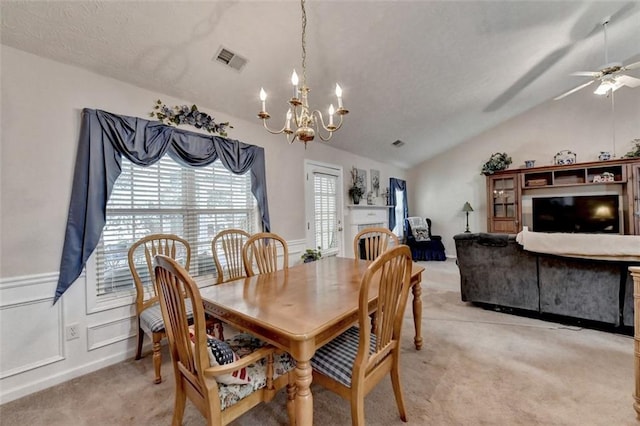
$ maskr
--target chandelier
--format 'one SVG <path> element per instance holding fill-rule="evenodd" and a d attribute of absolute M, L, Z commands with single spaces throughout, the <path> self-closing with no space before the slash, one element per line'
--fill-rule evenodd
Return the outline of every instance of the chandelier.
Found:
<path fill-rule="evenodd" d="M 293 143 L 296 139 L 306 144 L 314 139 L 316 134 L 324 141 L 330 140 L 334 132 L 340 129 L 343 123 L 343 116 L 349 112 L 343 105 L 342 92 L 340 85 L 336 84 L 335 92 L 337 99 L 337 111 L 332 103 L 328 109 L 329 121 L 325 123 L 322 113 L 318 110 L 310 110 L 308 102 L 308 96 L 310 89 L 306 84 L 306 19 L 305 0 L 301 0 L 302 18 L 302 35 L 301 39 L 302 49 L 302 86 L 299 88 L 299 78 L 294 68 L 291 80 L 293 87 L 293 96 L 288 102 L 290 106 L 286 114 L 284 127 L 279 130 L 271 130 L 266 123 L 270 116 L 266 109 L 266 101 L 267 95 L 262 87 L 260 91 L 261 109 L 258 115 L 267 131 L 273 134 L 285 134 L 288 142 Z M 333 121 L 336 113 L 339 119 L 337 124 Z"/>

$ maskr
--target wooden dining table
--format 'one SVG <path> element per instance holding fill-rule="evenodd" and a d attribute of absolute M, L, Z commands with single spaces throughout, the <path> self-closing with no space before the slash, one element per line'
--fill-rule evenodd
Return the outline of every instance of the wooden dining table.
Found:
<path fill-rule="evenodd" d="M 254 276 L 207 287 L 200 290 L 206 312 L 219 318 L 232 325 L 245 330 L 287 352 L 297 361 L 294 373 L 297 389 L 295 403 L 296 424 L 300 426 L 313 425 L 313 400 L 310 388 L 312 377 L 310 361 L 316 350 L 356 323 L 358 318 L 358 297 L 361 279 L 370 262 L 338 257 L 328 257 L 317 261 L 293 266 L 276 272 Z M 421 296 L 421 276 L 425 268 L 414 262 L 411 277 L 415 331 L 414 343 L 417 350 L 421 349 L 423 340 L 421 334 L 422 305 Z M 374 307 L 376 295 L 372 295 L 371 307 Z"/>

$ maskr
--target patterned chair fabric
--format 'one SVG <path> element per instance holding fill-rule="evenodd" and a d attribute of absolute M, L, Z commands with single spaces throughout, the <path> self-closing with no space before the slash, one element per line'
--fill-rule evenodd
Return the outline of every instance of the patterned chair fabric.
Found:
<path fill-rule="evenodd" d="M 146 332 L 159 333 L 162 332 L 163 334 L 165 329 L 160 304 L 156 302 L 155 304 L 143 311 L 140 315 L 140 327 Z M 191 320 L 193 313 L 190 300 L 186 300 L 187 317 Z"/>
<path fill-rule="evenodd" d="M 359 328 L 354 326 L 349 329 L 333 340 L 316 351 L 315 355 L 311 360 L 311 364 L 313 369 L 341 383 L 347 387 L 351 388 L 352 370 L 357 354 L 359 341 Z M 376 341 L 376 337 L 373 333 L 370 337 L 370 355 L 375 351 Z"/>
<path fill-rule="evenodd" d="M 237 403 L 257 390 L 265 388 L 267 384 L 266 365 L 266 359 L 261 360 L 246 367 L 247 375 L 250 380 L 250 384 L 241 385 L 237 384 L 229 385 L 218 383 L 218 390 L 222 411 Z M 295 367 L 294 360 L 286 353 L 274 355 L 274 379 L 287 374 Z"/>

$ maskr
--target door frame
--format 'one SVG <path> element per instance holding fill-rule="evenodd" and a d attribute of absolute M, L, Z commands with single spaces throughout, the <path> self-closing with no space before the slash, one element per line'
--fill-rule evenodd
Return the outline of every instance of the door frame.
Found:
<path fill-rule="evenodd" d="M 338 226 L 338 256 L 344 256 L 344 200 L 343 167 L 335 164 L 321 162 L 313 160 L 304 159 L 304 184 L 305 200 L 305 237 L 307 248 L 315 248 L 315 229 L 311 226 L 313 222 L 315 208 L 313 194 L 313 180 L 309 179 L 314 171 L 320 171 L 337 177 L 337 194 L 336 194 Z"/>

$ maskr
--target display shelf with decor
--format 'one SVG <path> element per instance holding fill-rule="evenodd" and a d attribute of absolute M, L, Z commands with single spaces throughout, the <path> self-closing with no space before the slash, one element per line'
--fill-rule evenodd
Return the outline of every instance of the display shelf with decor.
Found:
<path fill-rule="evenodd" d="M 486 177 L 487 187 L 487 231 L 493 233 L 516 233 L 522 230 L 523 222 L 522 198 L 553 196 L 593 195 L 618 194 L 620 206 L 620 234 L 640 235 L 640 158 L 621 158 L 608 160 L 605 164 L 601 161 L 562 165 L 544 166 L 514 170 L 497 171 Z M 526 222 L 531 214 L 529 206 L 525 210 Z"/>
<path fill-rule="evenodd" d="M 624 183 L 627 179 L 626 166 L 627 160 L 609 160 L 605 166 L 600 162 L 595 162 L 562 166 L 548 166 L 529 169 L 521 172 L 522 180 L 521 184 L 523 189 L 527 189 L 545 187 L 553 187 L 583 185 L 606 183 Z M 603 176 L 613 176 L 613 178 L 606 178 Z"/>

